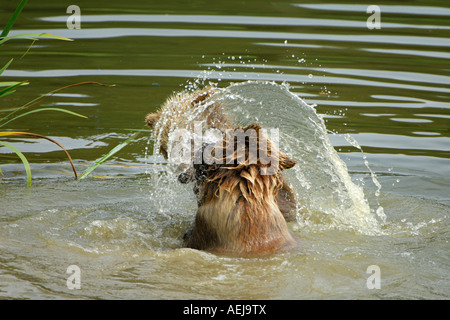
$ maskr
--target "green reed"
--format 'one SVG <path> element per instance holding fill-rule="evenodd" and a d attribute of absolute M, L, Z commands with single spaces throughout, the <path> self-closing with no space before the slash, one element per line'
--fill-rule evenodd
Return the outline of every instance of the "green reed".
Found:
<path fill-rule="evenodd" d="M 14 121 L 16 121 L 31 114 L 47 111 L 68 113 L 67 114 L 83 118 L 87 117 L 75 112 L 61 108 L 39 108 L 30 110 L 30 108 L 38 103 L 43 99 L 52 95 L 59 91 L 72 87 L 89 84 L 94 84 L 104 86 L 104 84 L 97 82 L 81 82 L 56 89 L 32 100 L 19 107 L 11 108 L 5 111 L 0 110 L 0 129 Z M 58 142 L 46 136 L 35 133 L 4 129 L 0 131 L 0 138 L 4 137 L 21 136 L 45 139 L 59 146 L 65 153 L 71 165 L 76 180 L 85 178 L 98 166 L 127 145 L 141 133 L 138 132 L 117 146 L 97 161 L 84 172 L 79 179 L 71 157 L 67 150 Z M 24 55 L 29 51 L 34 42 L 42 38 L 47 39 L 53 39 L 67 41 L 74 41 L 71 39 L 46 33 L 31 33 L 8 36 L 9 32 L 16 21 L 28 0 L 22 0 L 7 23 L 0 35 L 0 47 L 6 42 L 12 40 L 24 39 L 33 41 L 30 47 Z M 31 186 L 32 179 L 30 166 L 29 162 L 22 152 L 12 145 L 4 141 L 0 140 L 0 145 L 9 149 L 15 153 L 22 162 L 25 168 L 27 179 L 27 186 Z M 0 81 L 0 99 L 13 93 L 20 87 L 29 84 L 29 81 Z M 0 76 L 12 63 L 14 59 L 10 59 L 0 70 Z M 0 168 L 0 177 L 3 181 L 3 174 Z M 1 113 L 8 113 L 2 116 Z"/>

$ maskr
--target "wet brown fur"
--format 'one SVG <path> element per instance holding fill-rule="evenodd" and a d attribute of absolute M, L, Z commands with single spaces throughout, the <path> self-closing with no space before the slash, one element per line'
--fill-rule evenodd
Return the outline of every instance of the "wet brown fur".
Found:
<path fill-rule="evenodd" d="M 155 136 L 161 136 L 160 147 L 160 153 L 167 158 L 168 154 L 167 152 L 170 132 L 171 128 L 193 130 L 192 123 L 197 120 L 206 120 L 206 126 L 209 128 L 215 128 L 221 130 L 232 128 L 232 125 L 222 111 L 222 107 L 219 102 L 215 102 L 205 110 L 201 112 L 193 119 L 187 122 L 184 116 L 186 113 L 203 103 L 217 91 L 212 87 L 208 87 L 190 94 L 186 93 L 178 93 L 169 98 L 156 113 L 151 113 L 146 116 L 145 121 L 146 125 L 156 130 Z"/>
<path fill-rule="evenodd" d="M 263 174 L 264 170 L 268 170 L 269 165 L 261 163 L 259 158 L 256 163 L 248 162 L 248 147 L 251 138 L 247 138 L 245 145 L 246 162 L 242 163 L 237 161 L 235 152 L 232 159 L 227 158 L 210 165 L 194 165 L 192 170 L 180 175 L 180 181 L 187 182 L 194 180 L 196 184 L 195 188 L 199 198 L 199 205 L 193 229 L 184 236 L 184 247 L 223 253 L 246 255 L 257 253 L 271 253 L 294 246 L 296 242 L 295 238 L 288 229 L 286 221 L 290 219 L 289 213 L 295 212 L 295 200 L 292 190 L 284 179 L 281 171 L 293 167 L 296 162 L 274 148 L 267 137 L 261 136 L 265 140 L 266 152 L 278 165 L 277 170 L 268 174 Z M 181 115 L 189 108 L 194 108 L 211 96 L 216 90 L 212 88 L 207 88 L 193 94 L 175 96 L 169 99 L 157 113 L 149 114 L 146 118 L 146 124 L 156 129 L 161 135 L 161 151 L 167 158 L 167 144 L 170 126 L 174 123 L 185 128 L 189 128 L 189 123 L 184 123 Z M 223 113 L 220 104 L 216 103 L 207 108 L 214 108 L 213 112 L 207 114 L 200 114 L 199 117 L 206 116 L 207 124 L 213 128 L 218 128 L 224 131 L 233 127 Z M 258 133 L 261 128 L 259 124 L 253 124 L 243 129 L 255 129 Z M 216 143 L 221 147 L 225 148 L 227 142 L 226 138 Z M 158 121 L 168 116 L 169 121 L 165 121 L 165 126 L 161 127 Z M 258 147 L 261 147 L 259 134 L 256 138 Z"/>

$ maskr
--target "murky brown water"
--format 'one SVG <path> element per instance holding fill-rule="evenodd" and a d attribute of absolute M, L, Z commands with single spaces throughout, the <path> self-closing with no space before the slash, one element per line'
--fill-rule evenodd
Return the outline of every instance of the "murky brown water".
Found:
<path fill-rule="evenodd" d="M 116 87 L 82 86 L 68 89 L 44 100 L 40 105 L 63 107 L 89 116 L 86 120 L 59 113 L 38 113 L 11 124 L 8 128 L 26 130 L 55 138 L 69 150 L 79 173 L 131 134 L 128 129 L 142 129 L 144 115 L 158 107 L 171 93 L 212 81 L 223 89 L 231 83 L 252 80 L 287 82 L 290 89 L 323 116 L 331 144 L 345 163 L 352 182 L 361 188 L 370 207 L 367 215 L 377 221 L 376 227 L 355 226 L 352 213 L 325 206 L 324 199 L 311 193 L 304 198 L 306 213 L 288 226 L 303 240 L 301 251 L 250 259 L 228 257 L 179 248 L 181 237 L 194 218 L 196 205 L 190 186 L 180 185 L 163 164 L 154 164 L 150 131 L 84 180 L 74 181 L 64 154 L 50 142 L 23 138 L 6 140 L 22 151 L 32 163 L 33 187 L 25 188 L 25 173 L 16 156 L 0 146 L 0 166 L 5 181 L 0 184 L 0 298 L 51 299 L 66 298 L 141 299 L 449 299 L 450 132 L 449 75 L 449 8 L 445 1 L 421 1 L 410 4 L 381 2 L 381 29 L 368 30 L 366 5 L 247 1 L 221 3 L 191 2 L 101 1 L 81 3 L 81 30 L 68 30 L 66 8 L 60 1 L 28 2 L 12 33 L 46 32 L 73 38 L 74 42 L 39 40 L 23 59 L 19 59 L 31 42 L 11 41 L 0 48 L 0 65 L 16 58 L 0 80 L 29 80 L 31 84 L 0 100 L 0 110 L 22 105 L 39 95 L 79 81 L 99 81 Z M 304 133 L 294 131 L 301 118 L 297 110 L 269 107 L 263 110 L 274 112 L 273 124 L 299 142 Z M 299 194 L 305 194 L 308 179 L 318 176 L 325 163 L 318 161 L 316 166 L 306 166 L 288 173 Z M 77 265 L 81 273 L 80 289 L 69 289 L 67 267 Z M 368 267 L 374 265 L 380 269 L 381 289 L 368 289 Z M 0 23 L 4 25 L 14 8 L 10 3 L 0 10 Z M 302 155 L 300 145 L 287 143 L 288 153 Z M 376 213 L 382 207 L 385 221 Z"/>

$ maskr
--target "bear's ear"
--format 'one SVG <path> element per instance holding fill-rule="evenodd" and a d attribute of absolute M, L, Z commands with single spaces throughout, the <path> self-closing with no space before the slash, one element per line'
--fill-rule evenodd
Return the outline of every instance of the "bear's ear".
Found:
<path fill-rule="evenodd" d="M 146 125 L 150 127 L 153 127 L 159 119 L 160 115 L 159 111 L 158 113 L 151 113 L 146 116 L 145 121 Z"/>
<path fill-rule="evenodd" d="M 279 152 L 279 166 L 280 170 L 284 170 L 289 169 L 293 167 L 297 164 L 297 161 L 292 159 L 283 153 L 281 152 Z"/>
<path fill-rule="evenodd" d="M 253 129 L 254 130 L 258 133 L 260 132 L 258 131 L 262 129 L 262 128 L 260 124 L 256 122 L 253 123 L 244 128 L 244 132 L 245 131 L 249 129 Z"/>

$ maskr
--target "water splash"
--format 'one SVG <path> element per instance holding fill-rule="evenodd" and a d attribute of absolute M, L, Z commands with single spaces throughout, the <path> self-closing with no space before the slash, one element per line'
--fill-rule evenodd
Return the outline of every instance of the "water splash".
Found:
<path fill-rule="evenodd" d="M 200 104 L 197 108 L 183 115 L 187 120 L 193 120 L 219 100 L 230 121 L 237 125 L 246 126 L 253 122 L 259 122 L 265 129 L 277 128 L 280 133 L 280 149 L 289 156 L 297 160 L 298 164 L 293 168 L 285 172 L 287 179 L 297 193 L 298 223 L 299 228 L 326 229 L 338 229 L 351 230 L 365 234 L 376 234 L 380 232 L 380 224 L 376 217 L 371 211 L 362 188 L 353 182 L 348 172 L 346 165 L 340 158 L 329 140 L 326 127 L 322 118 L 316 113 L 315 109 L 289 90 L 288 84 L 279 85 L 272 82 L 259 82 L 250 81 L 231 85 L 218 91 L 205 103 Z M 154 132 L 158 132 L 160 127 L 168 123 L 170 115 L 164 117 Z M 161 137 L 155 136 L 155 148 L 159 147 Z M 377 212 L 379 219 L 384 216 L 380 205 Z M 373 181 L 379 183 L 373 174 Z M 171 132 L 177 128 L 171 127 Z M 356 141 L 350 140 L 357 145 Z"/>
<path fill-rule="evenodd" d="M 381 219 L 383 223 L 386 223 L 386 216 L 384 212 L 384 209 L 380 204 L 378 200 L 381 190 L 382 187 L 375 174 L 371 168 L 370 168 L 368 160 L 361 147 L 354 137 L 353 137 L 349 134 L 345 134 L 347 135 L 344 135 L 345 140 L 350 143 L 353 147 L 357 148 L 362 153 L 363 157 L 364 164 L 369 171 L 371 176 L 372 181 L 377 188 L 376 192 L 375 190 L 375 195 L 377 199 L 378 207 L 376 211 L 377 216 Z"/>
<path fill-rule="evenodd" d="M 379 222 L 370 209 L 362 188 L 353 182 L 348 172 L 346 164 L 340 158 L 329 140 L 326 127 L 322 118 L 318 115 L 313 107 L 307 104 L 299 97 L 290 91 L 287 84 L 278 85 L 272 82 L 256 82 L 251 81 L 232 85 L 225 89 L 222 94 L 242 97 L 231 99 L 224 104 L 226 110 L 237 124 L 246 125 L 256 120 L 265 128 L 278 128 L 280 133 L 280 149 L 298 161 L 298 165 L 284 173 L 296 191 L 298 202 L 298 220 L 300 227 L 349 229 L 366 234 L 376 234 L 380 232 L 380 226 Z"/>

